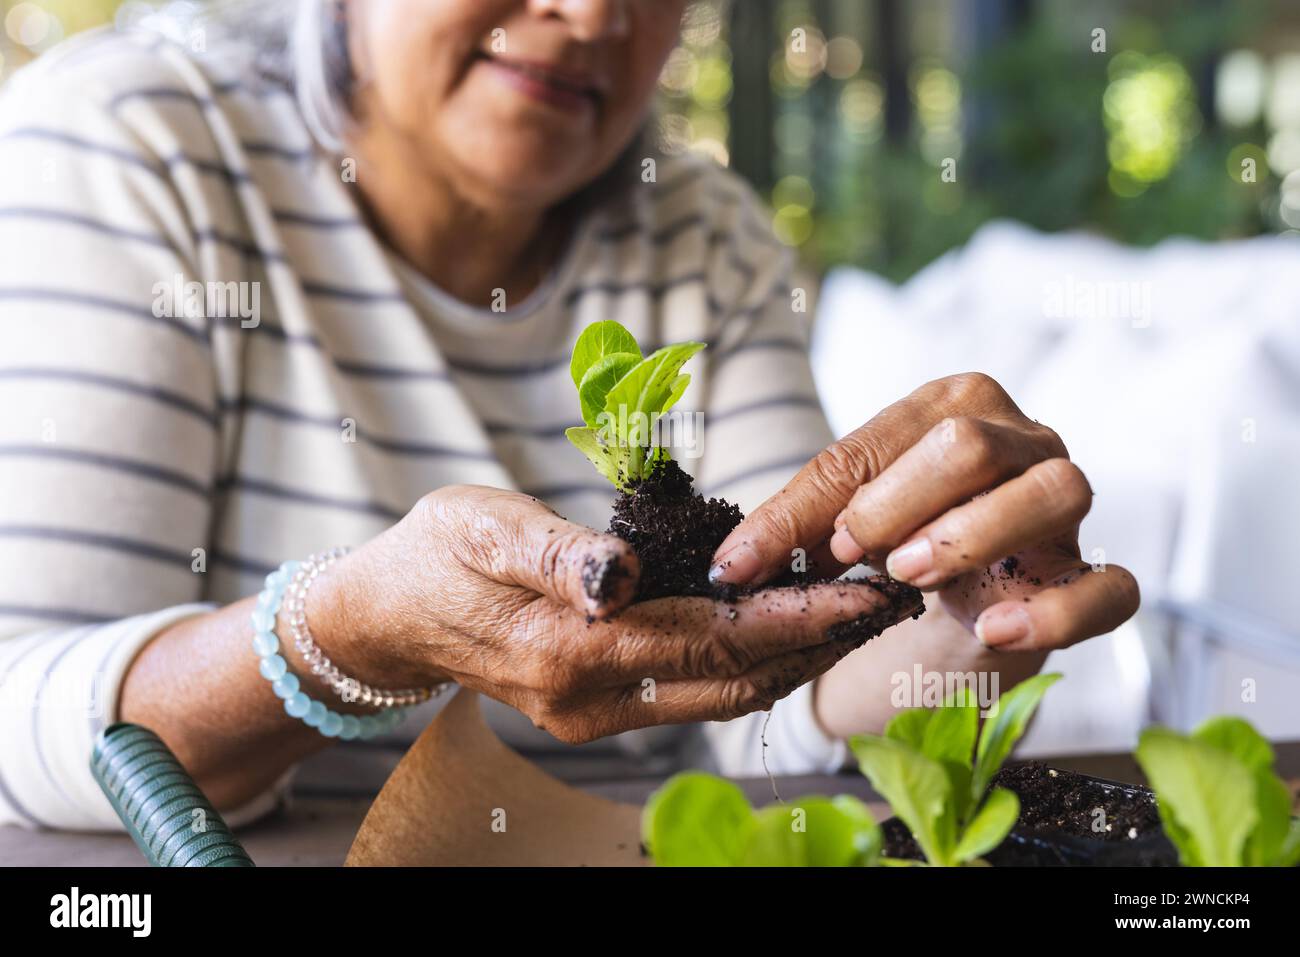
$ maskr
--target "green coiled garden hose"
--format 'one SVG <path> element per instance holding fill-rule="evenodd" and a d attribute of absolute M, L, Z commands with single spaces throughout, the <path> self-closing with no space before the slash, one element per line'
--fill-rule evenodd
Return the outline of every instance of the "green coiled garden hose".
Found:
<path fill-rule="evenodd" d="M 105 728 L 95 740 L 90 769 L 134 841 L 151 865 L 167 867 L 253 867 L 253 862 L 227 825 L 165 743 L 150 729 L 129 723 L 115 723 Z"/>

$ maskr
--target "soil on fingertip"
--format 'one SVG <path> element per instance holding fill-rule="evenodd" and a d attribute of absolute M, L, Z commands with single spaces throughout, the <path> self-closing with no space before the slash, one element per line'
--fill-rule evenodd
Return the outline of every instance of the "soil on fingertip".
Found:
<path fill-rule="evenodd" d="M 847 587 L 870 588 L 888 598 L 888 604 L 876 611 L 835 625 L 826 632 L 829 640 L 842 641 L 850 651 L 894 624 L 905 610 L 915 608 L 914 618 L 925 609 L 919 590 L 884 576 L 843 580 L 819 573 L 810 560 L 807 572 L 790 571 L 756 589 L 709 581 L 708 573 L 715 550 L 745 517 L 738 506 L 720 498 L 705 498 L 694 491 L 692 478 L 669 458 L 648 477 L 633 484 L 632 491 L 618 494 L 608 532 L 627 541 L 638 557 L 642 571 L 635 600 L 642 601 L 675 596 L 701 596 L 724 601 L 773 588 L 803 587 L 834 582 Z"/>
<path fill-rule="evenodd" d="M 620 588 L 621 582 L 628 578 L 632 572 L 622 563 L 609 557 L 601 558 L 590 556 L 585 561 L 581 572 L 583 589 L 589 598 L 602 604 L 614 597 Z"/>

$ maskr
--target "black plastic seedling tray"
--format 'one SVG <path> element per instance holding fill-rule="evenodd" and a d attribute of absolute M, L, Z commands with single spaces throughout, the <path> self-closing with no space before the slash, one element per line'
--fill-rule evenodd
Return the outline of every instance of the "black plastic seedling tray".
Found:
<path fill-rule="evenodd" d="M 1132 839 L 1094 839 L 1048 828 L 1031 829 L 1017 824 L 1001 845 L 985 856 L 993 866 L 1084 866 L 1154 867 L 1179 865 L 1177 851 L 1157 826 Z M 1155 796 L 1149 789 L 1076 772 L 1044 767 L 1044 773 L 1058 772 L 1073 775 L 1082 783 L 1096 786 L 1114 800 L 1136 804 L 1152 804 Z M 921 856 L 901 821 L 891 818 L 884 823 L 888 844 L 897 849 L 886 852 L 917 859 Z"/>
<path fill-rule="evenodd" d="M 989 861 L 996 866 L 1099 866 L 1144 867 L 1178 866 L 1177 850 L 1163 833 L 1158 831 L 1126 840 L 1091 839 L 1074 835 L 1043 830 L 1032 831 L 1014 827 L 1004 842 L 989 855 Z M 1081 779 L 1121 799 L 1136 802 L 1154 802 L 1153 792 L 1147 788 L 1074 772 Z"/>

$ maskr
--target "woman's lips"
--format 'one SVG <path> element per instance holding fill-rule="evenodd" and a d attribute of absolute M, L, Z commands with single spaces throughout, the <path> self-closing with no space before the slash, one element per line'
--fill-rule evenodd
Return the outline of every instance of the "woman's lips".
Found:
<path fill-rule="evenodd" d="M 594 109 L 602 95 L 593 79 L 585 75 L 535 62 L 510 60 L 485 55 L 485 62 L 498 77 L 518 92 L 534 100 L 568 112 Z"/>

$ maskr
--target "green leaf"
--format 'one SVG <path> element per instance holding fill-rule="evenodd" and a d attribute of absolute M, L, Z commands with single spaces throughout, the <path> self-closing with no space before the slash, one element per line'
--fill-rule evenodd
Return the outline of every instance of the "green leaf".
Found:
<path fill-rule="evenodd" d="M 885 736 L 904 744 L 940 764 L 949 779 L 954 800 L 954 814 L 958 823 L 964 822 L 974 806 L 970 793 L 973 754 L 978 727 L 978 708 L 969 689 L 962 688 L 942 706 L 934 709 L 916 708 L 900 712 L 886 725 Z"/>
<path fill-rule="evenodd" d="M 861 735 L 851 739 L 851 746 L 863 772 L 876 790 L 887 800 L 893 811 L 907 826 L 931 864 L 946 866 L 956 863 L 952 853 L 955 842 L 955 823 L 949 779 L 942 766 L 899 741 L 883 736 Z"/>
<path fill-rule="evenodd" d="M 680 368 L 694 355 L 706 346 L 702 342 L 684 342 L 663 347 L 644 359 L 623 377 L 607 395 L 605 410 L 616 415 L 621 407 L 625 407 L 628 415 L 637 412 L 649 414 L 665 411 L 670 399 L 684 391 L 679 379 Z"/>
<path fill-rule="evenodd" d="M 672 386 L 668 397 L 661 406 L 659 410 L 662 414 L 672 408 L 683 395 L 690 383 L 692 377 L 688 374 L 682 374 L 677 377 Z"/>
<path fill-rule="evenodd" d="M 1274 754 L 1271 744 L 1245 720 L 1234 716 L 1218 716 L 1206 720 L 1188 737 L 1169 732 L 1191 752 L 1195 746 L 1208 747 L 1221 756 L 1235 760 L 1253 780 L 1253 825 L 1248 829 L 1238 863 L 1250 866 L 1274 866 L 1286 856 L 1285 846 L 1290 834 L 1292 796 L 1288 787 L 1273 771 Z M 1184 805 L 1201 798 L 1190 792 L 1181 799 L 1160 797 L 1162 808 L 1162 822 L 1181 854 L 1186 847 L 1185 860 L 1205 863 L 1208 853 L 1205 839 L 1199 837 Z M 1212 817 L 1219 813 L 1212 807 L 1208 813 Z"/>
<path fill-rule="evenodd" d="M 933 709 L 921 708 L 911 708 L 897 713 L 885 726 L 884 735 L 890 739 L 906 745 L 919 752 L 924 753 L 923 749 L 927 730 L 937 712 Z"/>
<path fill-rule="evenodd" d="M 639 354 L 620 352 L 604 356 L 592 364 L 584 374 L 579 387 L 579 396 L 584 422 L 593 429 L 598 426 L 597 417 L 604 408 L 607 394 L 621 378 L 641 361 Z"/>
<path fill-rule="evenodd" d="M 1180 862 L 1185 866 L 1199 866 L 1199 852 L 1192 837 L 1173 814 L 1172 807 L 1158 802 L 1157 808 L 1163 831 L 1178 851 Z"/>
<path fill-rule="evenodd" d="M 1293 867 L 1300 863 L 1300 819 L 1295 819 L 1290 822 L 1289 832 L 1280 852 L 1277 866 L 1288 867 Z"/>
<path fill-rule="evenodd" d="M 578 390 L 583 420 L 589 430 L 595 430 L 604 441 L 593 443 L 584 432 L 569 432 L 570 439 L 617 488 L 627 490 L 634 481 L 648 477 L 658 464 L 670 457 L 656 442 L 655 419 L 678 402 L 690 384 L 690 376 L 681 373 L 681 366 L 706 345 L 700 342 L 684 342 L 663 347 L 644 360 L 633 336 L 617 322 L 605 321 L 590 325 L 580 334 L 571 358 L 570 374 Z"/>
<path fill-rule="evenodd" d="M 1143 732 L 1135 755 L 1157 796 L 1159 811 L 1168 836 L 1178 848 L 1184 866 L 1240 866 L 1245 862 L 1244 846 L 1258 819 L 1255 777 L 1241 761 L 1228 752 L 1206 742 L 1158 726 Z"/>
<path fill-rule="evenodd" d="M 1022 682 L 1001 696 L 990 711 L 979 739 L 971 785 L 971 796 L 976 803 L 980 801 L 990 782 L 1023 734 L 1034 712 L 1048 688 L 1062 677 L 1059 673 L 1039 674 Z"/>
<path fill-rule="evenodd" d="M 626 486 L 622 476 L 622 457 L 619 450 L 603 445 L 595 429 L 583 427 L 571 427 L 565 430 L 565 434 L 569 441 L 582 452 L 604 477 L 621 490 Z"/>
<path fill-rule="evenodd" d="M 1233 716 L 1220 716 L 1207 719 L 1192 734 L 1193 738 L 1220 749 L 1232 755 L 1253 771 L 1271 771 L 1275 755 L 1269 742 L 1244 719 Z"/>
<path fill-rule="evenodd" d="M 978 707 L 973 694 L 968 688 L 962 688 L 946 701 L 943 706 L 935 711 L 935 716 L 926 729 L 921 751 L 928 756 L 937 760 L 958 762 L 968 767 L 972 766 L 979 724 Z"/>
<path fill-rule="evenodd" d="M 961 763 L 949 760 L 939 762 L 949 779 L 953 800 L 953 810 L 955 822 L 958 830 L 965 826 L 978 804 L 971 792 L 971 783 L 973 776 L 973 770 L 969 762 Z"/>
<path fill-rule="evenodd" d="M 686 772 L 674 776 L 650 796 L 642 812 L 642 837 L 658 866 L 734 866 L 739 863 L 754 824 L 752 807 L 738 786 L 721 778 L 698 772 Z"/>
<path fill-rule="evenodd" d="M 971 765 L 978 728 L 978 708 L 969 689 L 963 688 L 938 708 L 915 708 L 898 712 L 885 727 L 885 736 L 908 745 L 926 756 L 939 761 L 953 761 Z"/>
<path fill-rule="evenodd" d="M 644 429 L 643 441 L 638 441 L 638 436 L 619 435 L 619 441 L 627 450 L 629 465 L 627 470 L 629 481 L 648 477 L 659 457 L 657 450 L 647 452 L 652 440 L 653 417 L 667 408 L 684 389 L 679 373 L 682 365 L 705 346 L 703 342 L 685 342 L 663 347 L 643 360 L 624 375 L 606 395 L 604 414 L 618 424 L 621 431 L 634 433 Z"/>
<path fill-rule="evenodd" d="M 772 805 L 757 812 L 741 860 L 743 866 L 814 867 L 864 866 L 875 861 L 881 845 L 880 829 L 864 805 L 847 795 L 832 800 L 822 797 L 804 797 L 784 805 Z"/>
<path fill-rule="evenodd" d="M 600 321 L 587 326 L 577 339 L 571 358 L 570 372 L 575 386 L 580 388 L 582 380 L 588 369 L 603 357 L 617 353 L 629 353 L 641 358 L 641 351 L 634 337 L 619 323 L 612 321 Z"/>
<path fill-rule="evenodd" d="M 1272 771 L 1271 762 L 1269 766 L 1255 770 L 1257 824 L 1247 839 L 1245 850 L 1245 865 L 1250 866 L 1278 866 L 1283 856 L 1283 850 L 1291 825 L 1291 813 L 1292 797 L 1289 787 Z"/>
<path fill-rule="evenodd" d="M 883 849 L 883 834 L 873 815 L 864 803 L 851 795 L 839 795 L 832 799 L 832 803 L 840 813 L 854 823 L 852 842 L 859 856 L 861 865 L 878 863 L 879 856 Z"/>
<path fill-rule="evenodd" d="M 962 688 L 946 701 L 926 729 L 921 751 L 942 765 L 951 783 L 956 821 L 959 826 L 964 825 L 979 801 L 971 792 L 975 745 L 979 727 L 979 709 L 973 694 L 968 688 Z"/>
<path fill-rule="evenodd" d="M 1017 821 L 1020 807 L 1018 797 L 1012 792 L 1003 788 L 995 788 L 962 834 L 955 852 L 957 859 L 963 862 L 971 861 L 982 856 L 1000 845 Z"/>

